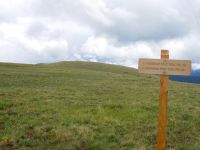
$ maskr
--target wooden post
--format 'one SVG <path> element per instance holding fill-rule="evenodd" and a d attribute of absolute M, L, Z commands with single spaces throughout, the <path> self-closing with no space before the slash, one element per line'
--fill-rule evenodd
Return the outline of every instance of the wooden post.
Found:
<path fill-rule="evenodd" d="M 191 75 L 191 64 L 192 64 L 191 60 L 169 60 L 169 51 L 167 50 L 161 50 L 161 59 L 153 59 L 141 58 L 139 59 L 138 68 L 139 73 L 151 74 L 155 74 L 160 75 L 160 91 L 159 110 L 158 126 L 157 141 L 157 150 L 165 150 L 166 146 L 167 128 L 167 118 L 168 98 L 168 75 L 182 75 L 187 76 Z"/>
<path fill-rule="evenodd" d="M 168 99 L 168 75 L 161 75 L 160 80 L 160 92 L 159 109 L 158 127 L 157 144 L 157 150 L 164 150 L 166 146 L 166 142 L 167 124 L 167 117 Z M 169 51 L 167 50 L 161 50 L 161 59 L 169 59 Z"/>

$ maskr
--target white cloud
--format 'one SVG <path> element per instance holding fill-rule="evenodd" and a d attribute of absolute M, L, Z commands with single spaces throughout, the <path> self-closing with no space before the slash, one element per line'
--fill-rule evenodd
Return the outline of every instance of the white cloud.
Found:
<path fill-rule="evenodd" d="M 90 0 L 81 1 L 84 3 L 82 4 L 86 6 L 86 13 L 94 20 L 107 26 L 108 26 L 112 25 L 112 21 L 105 15 L 108 13 L 109 13 L 109 9 L 106 7 L 105 3 L 101 0 L 97 0 L 94 2 Z"/>
<path fill-rule="evenodd" d="M 160 49 L 170 49 L 170 58 L 177 59 L 191 59 L 193 62 L 193 68 L 198 70 L 200 62 L 200 45 L 199 41 L 200 35 L 200 31 L 199 27 L 200 21 L 200 4 L 199 0 L 192 1 L 182 0 L 170 0 L 165 2 L 157 0 L 138 0 L 134 1 L 130 0 L 125 1 L 119 0 L 78 0 L 74 1 L 68 0 L 41 0 L 9 0 L 0 2 L 0 61 L 17 62 L 29 63 L 50 62 L 64 60 L 81 60 L 98 61 L 119 64 L 129 66 L 137 66 L 138 58 L 143 57 L 160 58 Z"/>
<path fill-rule="evenodd" d="M 110 62 L 119 64 L 124 65 L 132 66 L 136 66 L 139 57 L 156 57 L 158 52 L 157 50 L 153 51 L 153 48 L 156 48 L 156 44 L 152 42 L 147 43 L 149 42 L 140 41 L 126 45 L 118 45 L 118 41 L 115 39 L 110 39 L 107 37 L 95 37 L 91 36 L 93 37 L 89 37 L 85 44 L 83 45 L 81 53 L 84 58 L 91 60 L 89 59 L 98 58 L 101 60 L 101 59 L 110 60 Z"/>
<path fill-rule="evenodd" d="M 192 68 L 195 70 L 200 70 L 200 64 L 198 63 L 193 63 Z"/>

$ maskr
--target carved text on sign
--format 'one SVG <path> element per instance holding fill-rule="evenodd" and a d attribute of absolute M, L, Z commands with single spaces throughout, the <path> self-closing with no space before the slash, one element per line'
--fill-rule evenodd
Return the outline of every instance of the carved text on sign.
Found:
<path fill-rule="evenodd" d="M 141 58 L 140 60 L 139 58 L 139 69 L 138 67 L 139 73 L 155 74 L 174 75 L 180 75 L 187 76 L 191 74 L 191 61 L 189 60 L 178 60 L 160 59 L 145 59 Z"/>

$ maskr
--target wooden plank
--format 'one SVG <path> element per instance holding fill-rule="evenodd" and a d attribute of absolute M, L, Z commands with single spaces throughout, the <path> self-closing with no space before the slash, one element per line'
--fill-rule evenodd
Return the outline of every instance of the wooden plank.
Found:
<path fill-rule="evenodd" d="M 139 59 L 139 64 L 138 69 L 139 73 L 153 74 L 166 75 L 180 75 L 187 76 L 191 75 L 191 61 L 189 60 L 171 60 L 163 58 L 159 59 L 148 59 L 143 58 Z"/>
<path fill-rule="evenodd" d="M 167 117 L 168 101 L 168 75 L 161 75 L 160 80 L 160 95 L 159 106 L 159 110 L 158 127 L 157 144 L 157 150 L 164 150 L 166 146 L 166 139 L 167 121 Z M 161 58 L 168 59 L 169 59 L 169 52 L 165 50 L 162 50 L 161 53 Z"/>

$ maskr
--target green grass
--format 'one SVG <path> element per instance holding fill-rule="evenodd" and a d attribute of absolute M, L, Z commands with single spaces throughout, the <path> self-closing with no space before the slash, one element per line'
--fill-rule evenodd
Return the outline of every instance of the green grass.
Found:
<path fill-rule="evenodd" d="M 50 149 L 54 150 L 58 149 L 62 150 L 69 149 L 92 150 L 121 149 L 126 150 L 139 149 L 143 150 L 148 149 L 155 149 L 156 145 L 158 111 L 159 89 L 159 76 L 142 75 L 137 73 L 137 70 L 120 66 L 97 63 L 81 62 L 59 62 L 61 63 L 33 65 L 12 64 L 0 63 L 0 149 Z M 168 136 L 167 149 L 194 150 L 200 149 L 200 85 L 179 83 L 170 81 L 169 95 L 168 132 Z"/>

